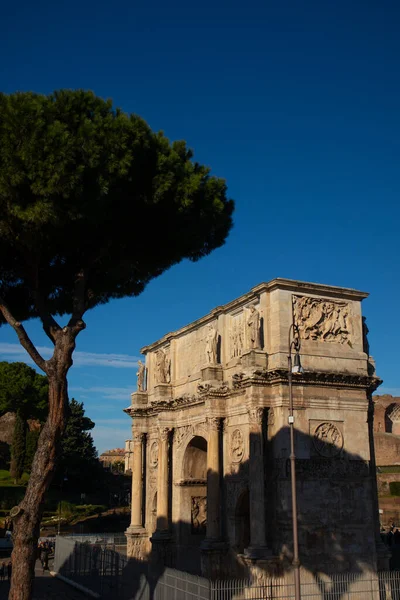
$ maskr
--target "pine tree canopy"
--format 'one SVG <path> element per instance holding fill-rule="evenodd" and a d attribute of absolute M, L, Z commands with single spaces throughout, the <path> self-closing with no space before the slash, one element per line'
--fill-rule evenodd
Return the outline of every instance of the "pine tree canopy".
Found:
<path fill-rule="evenodd" d="M 192 161 L 192 153 L 183 141 L 171 142 L 161 133 L 154 133 L 142 118 L 113 108 L 111 101 L 106 101 L 87 91 L 62 90 L 47 96 L 30 93 L 0 94 L 0 299 L 18 321 L 48 314 L 74 314 L 77 284 L 84 293 L 84 307 L 77 311 L 81 315 L 86 310 L 111 299 L 140 294 L 150 280 L 184 258 L 196 261 L 223 244 L 232 225 L 233 201 L 227 199 L 225 181 L 210 175 L 209 168 Z"/>
<path fill-rule="evenodd" d="M 44 420 L 47 414 L 48 408 L 48 387 L 47 378 L 39 374 L 32 368 L 25 364 L 20 362 L 10 363 L 4 361 L 0 363 L 0 415 L 9 411 L 14 412 L 18 412 L 24 419 L 33 418 Z"/>

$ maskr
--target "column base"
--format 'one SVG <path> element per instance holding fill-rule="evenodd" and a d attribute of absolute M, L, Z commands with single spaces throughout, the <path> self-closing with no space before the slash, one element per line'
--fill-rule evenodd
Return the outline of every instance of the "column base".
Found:
<path fill-rule="evenodd" d="M 380 538 L 376 543 L 377 563 L 377 571 L 386 570 L 390 570 L 390 561 L 392 554 Z"/>
<path fill-rule="evenodd" d="M 172 536 L 171 537 L 171 532 L 168 530 L 156 530 L 152 535 L 150 539 L 151 542 L 163 542 L 170 541 Z"/>
<path fill-rule="evenodd" d="M 283 575 L 285 568 L 279 556 L 273 556 L 271 552 L 269 557 L 260 558 L 248 557 L 246 555 L 242 555 L 242 560 L 247 572 L 254 581 L 259 581 L 272 576 L 279 577 Z"/>
<path fill-rule="evenodd" d="M 139 526 L 131 526 L 125 531 L 125 533 L 127 540 L 127 556 L 130 558 L 135 558 L 136 560 L 145 561 L 148 559 L 149 549 L 149 539 L 147 531 L 143 527 Z"/>
<path fill-rule="evenodd" d="M 166 400 L 170 400 L 172 397 L 172 388 L 171 384 L 164 383 L 160 383 L 154 387 L 154 401 L 158 402 Z"/>
<path fill-rule="evenodd" d="M 242 354 L 241 359 L 241 363 L 243 367 L 252 367 L 267 368 L 268 364 L 268 360 L 267 353 L 259 349 L 253 349 L 246 351 Z"/>
<path fill-rule="evenodd" d="M 201 376 L 203 381 L 214 381 L 223 382 L 223 374 L 222 365 L 216 364 L 211 364 L 201 369 Z"/>
<path fill-rule="evenodd" d="M 164 567 L 169 567 L 174 568 L 175 564 L 174 554 L 172 546 L 172 536 L 169 530 L 160 530 L 154 532 L 150 540 L 152 546 L 151 559 L 151 564 L 150 569 L 152 574 L 155 576 L 162 571 Z"/>
<path fill-rule="evenodd" d="M 147 392 L 135 392 L 131 394 L 131 407 L 136 408 L 141 408 L 139 407 L 147 406 L 148 402 L 148 396 Z"/>
<path fill-rule="evenodd" d="M 250 546 L 244 550 L 244 554 L 245 558 L 252 560 L 257 560 L 268 559 L 272 557 L 272 553 L 270 549 L 266 546 L 262 546 L 254 545 L 255 546 Z"/>
<path fill-rule="evenodd" d="M 229 546 L 226 542 L 205 538 L 200 547 L 201 553 L 201 570 L 202 576 L 211 579 L 217 579 L 228 575 L 229 566 L 228 561 L 228 554 Z"/>

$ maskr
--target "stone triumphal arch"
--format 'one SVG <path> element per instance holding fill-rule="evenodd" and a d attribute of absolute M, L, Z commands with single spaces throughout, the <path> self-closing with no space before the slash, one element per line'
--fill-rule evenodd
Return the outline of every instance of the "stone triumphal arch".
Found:
<path fill-rule="evenodd" d="M 256 286 L 248 293 L 142 349 L 146 359 L 138 370 L 138 387 L 126 412 L 133 418 L 132 516 L 128 534 L 128 555 L 139 560 L 152 560 L 210 576 L 240 575 L 250 569 L 284 568 L 292 559 L 292 545 L 288 413 L 288 330 L 294 321 L 300 333 L 303 373 L 293 378 L 300 556 L 303 567 L 327 572 L 353 568 L 375 568 L 380 561 L 379 532 L 372 433 L 372 393 L 379 384 L 366 339 L 366 326 L 361 314 L 361 301 L 368 295 L 357 290 L 280 279 Z"/>

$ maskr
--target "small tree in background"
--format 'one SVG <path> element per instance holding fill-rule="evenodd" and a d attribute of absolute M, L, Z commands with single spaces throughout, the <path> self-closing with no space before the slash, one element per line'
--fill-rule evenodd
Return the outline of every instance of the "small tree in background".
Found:
<path fill-rule="evenodd" d="M 21 415 L 21 411 L 18 410 L 16 414 L 15 421 L 11 451 L 11 456 L 10 473 L 14 480 L 15 484 L 17 484 L 23 474 L 25 462 L 26 432 L 27 427 L 26 420 Z"/>
<path fill-rule="evenodd" d="M 36 447 L 33 440 L 38 438 L 38 433 L 28 431 L 27 419 L 35 419 L 42 422 L 46 419 L 48 408 L 48 387 L 47 378 L 39 374 L 32 368 L 21 362 L 9 363 L 3 360 L 0 364 L 0 415 L 11 411 L 16 414 L 11 451 L 10 473 L 16 482 L 20 479 L 28 461 L 31 466 Z"/>
<path fill-rule="evenodd" d="M 87 91 L 60 91 L 45 97 L 32 93 L 0 94 L 0 318 L 14 329 L 22 345 L 38 367 L 47 374 L 49 386 L 49 414 L 41 432 L 24 500 L 12 511 L 14 518 L 14 536 L 13 565 L 10 600 L 26 600 L 31 599 L 36 546 L 45 495 L 54 473 L 65 423 L 68 403 L 67 374 L 72 365 L 77 336 L 85 327 L 83 316 L 87 310 L 113 299 L 139 295 L 149 281 L 183 259 L 198 260 L 223 244 L 232 225 L 233 202 L 227 199 L 225 181 L 209 175 L 209 169 L 193 161 L 192 154 L 184 142 L 171 143 L 160 133 L 153 133 L 141 117 L 126 114 Z M 45 360 L 21 323 L 33 317 L 39 318 L 54 349 L 51 358 Z M 63 326 L 56 319 L 56 315 L 68 315 Z"/>
<path fill-rule="evenodd" d="M 85 415 L 83 403 L 77 402 L 74 398 L 70 400 L 67 413 L 67 422 L 64 434 L 61 441 L 61 447 L 59 464 L 57 469 L 60 477 L 67 473 L 69 487 L 78 489 L 82 492 L 89 491 L 93 485 L 93 479 L 96 479 L 96 472 L 100 472 L 102 468 L 99 464 L 97 457 L 97 451 L 94 445 L 93 438 L 89 432 L 94 428 L 95 424 L 92 420 Z"/>
<path fill-rule="evenodd" d="M 40 432 L 38 430 L 34 430 L 30 431 L 28 430 L 26 434 L 25 456 L 24 469 L 26 472 L 30 473 L 35 453 L 37 448 L 39 436 Z"/>

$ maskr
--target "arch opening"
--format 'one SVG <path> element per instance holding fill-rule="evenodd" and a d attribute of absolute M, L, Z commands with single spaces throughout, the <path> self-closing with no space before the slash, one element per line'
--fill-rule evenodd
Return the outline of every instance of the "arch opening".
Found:
<path fill-rule="evenodd" d="M 195 436 L 189 443 L 186 449 L 183 464 L 183 480 L 206 480 L 207 476 L 207 442 L 203 437 Z"/>

